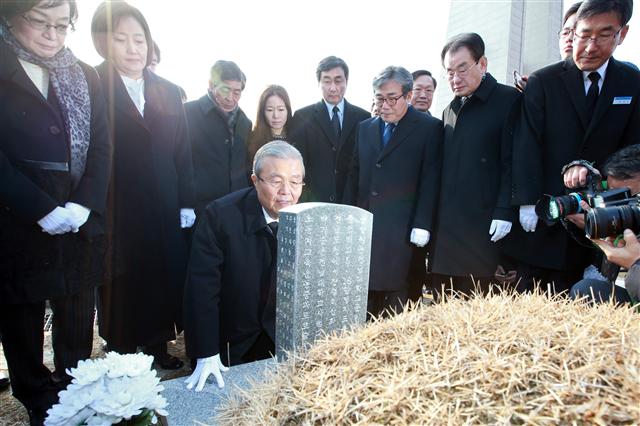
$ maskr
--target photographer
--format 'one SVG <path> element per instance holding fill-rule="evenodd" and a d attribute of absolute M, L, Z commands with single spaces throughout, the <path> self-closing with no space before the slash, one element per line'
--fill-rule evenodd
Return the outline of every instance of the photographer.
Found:
<path fill-rule="evenodd" d="M 591 241 L 601 249 L 606 258 L 601 264 L 600 271 L 596 270 L 593 265 L 586 268 L 584 279 L 575 284 L 571 290 L 571 298 L 594 297 L 596 302 L 606 301 L 613 297 L 619 303 L 625 303 L 639 300 L 640 284 L 640 243 L 633 231 L 640 232 L 640 223 L 628 224 L 636 229 L 624 229 L 624 239 L 611 237 L 604 239 L 595 238 Z M 604 170 L 607 177 L 607 185 L 609 189 L 628 188 L 633 195 L 640 195 L 640 145 L 632 145 L 613 154 L 605 165 Z M 586 184 L 589 171 L 587 167 L 577 165 L 566 170 L 563 177 L 566 188 L 577 188 Z M 625 282 L 626 289 L 613 284 L 617 275 L 617 268 L 608 268 L 612 264 L 629 269 Z M 583 230 L 585 226 L 585 214 L 580 213 L 567 216 L 567 220 Z M 601 271 L 614 269 L 615 273 L 611 273 L 598 276 Z M 591 209 L 583 200 L 580 206 L 586 211 Z"/>

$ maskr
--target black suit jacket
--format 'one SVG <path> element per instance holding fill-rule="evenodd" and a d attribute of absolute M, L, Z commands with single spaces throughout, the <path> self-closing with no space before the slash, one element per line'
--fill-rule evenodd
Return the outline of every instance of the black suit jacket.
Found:
<path fill-rule="evenodd" d="M 582 159 L 594 162 L 596 168 L 600 167 L 613 152 L 625 146 L 640 143 L 640 72 L 611 58 L 608 67 L 592 120 L 588 122 L 584 86 L 581 72 L 571 59 L 542 68 L 531 75 L 524 93 L 520 122 L 514 141 L 512 202 L 516 205 L 533 205 L 543 194 L 560 195 L 565 193 L 561 171 L 562 166 L 576 159 Z M 505 242 L 509 247 L 509 254 L 532 265 L 559 270 L 570 270 L 579 268 L 584 263 L 585 251 L 573 241 L 559 224 L 549 227 L 539 222 L 535 233 L 525 233 L 519 224 L 515 224 L 513 232 Z"/>
<path fill-rule="evenodd" d="M 190 136 L 194 170 L 195 184 L 196 207 L 198 211 L 204 209 L 209 202 L 249 185 L 249 179 L 250 171 L 248 167 L 249 162 L 247 158 L 247 144 L 252 124 L 242 110 L 238 111 L 233 138 L 229 130 L 226 119 L 216 107 L 208 96 L 205 95 L 199 99 L 185 104 L 185 108 Z"/>
<path fill-rule="evenodd" d="M 339 141 L 335 135 L 325 103 L 322 101 L 298 110 L 293 117 L 292 122 L 291 142 L 297 147 L 302 154 L 305 166 L 305 176 L 306 186 L 301 201 L 340 202 L 342 201 L 348 170 L 354 147 L 357 124 L 371 117 L 367 111 L 344 101 L 344 116 L 341 134 Z"/>
<path fill-rule="evenodd" d="M 79 62 L 88 84 L 91 108 L 90 139 L 84 174 L 76 187 L 72 188 L 69 166 L 70 159 L 69 144 L 61 111 L 54 97 L 44 98 L 27 75 L 14 54 L 4 42 L 0 42 L 0 303 L 22 303 L 44 300 L 75 291 L 79 286 L 98 285 L 101 281 L 104 223 L 104 215 L 112 154 L 107 125 L 105 102 L 96 71 L 86 64 Z M 80 229 L 80 233 L 52 236 L 43 232 L 37 222 L 58 206 L 63 206 L 69 200 L 92 210 L 89 219 Z"/>
<path fill-rule="evenodd" d="M 488 74 L 473 95 L 462 107 L 458 96 L 443 111 L 444 134 L 442 176 L 437 225 L 434 233 L 432 267 L 433 272 L 445 275 L 461 276 L 492 277 L 499 262 L 499 245 L 490 241 L 489 229 L 492 219 L 514 222 L 517 218 L 511 205 L 511 150 L 513 124 L 519 110 L 520 93 L 514 88 L 499 84 Z"/>
<path fill-rule="evenodd" d="M 275 244 L 274 237 L 269 230 L 255 189 L 251 187 L 237 191 L 215 201 L 208 205 L 198 223 L 193 241 L 184 296 L 185 328 L 185 338 L 188 355 L 193 358 L 209 357 L 219 353 L 225 363 L 237 364 L 264 329 L 275 342 L 275 288 L 264 289 L 263 285 L 270 287 L 272 268 L 276 267 L 271 244 Z M 266 304 L 261 303 L 261 290 L 270 296 Z"/>
<path fill-rule="evenodd" d="M 377 291 L 394 291 L 407 289 L 412 278 L 409 274 L 411 262 L 417 255 L 416 249 L 409 240 L 412 227 L 433 231 L 439 186 L 440 164 L 440 152 L 442 141 L 442 126 L 440 121 L 417 111 L 410 106 L 406 114 L 399 122 L 387 146 L 383 148 L 381 140 L 383 123 L 380 117 L 370 118 L 359 125 L 352 165 L 344 201 L 370 211 L 373 215 L 372 246 L 369 289 Z"/>

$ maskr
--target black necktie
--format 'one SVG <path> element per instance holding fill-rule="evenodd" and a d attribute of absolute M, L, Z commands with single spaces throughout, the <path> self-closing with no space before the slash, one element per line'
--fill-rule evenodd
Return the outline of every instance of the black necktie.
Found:
<path fill-rule="evenodd" d="M 600 74 L 596 72 L 592 72 L 587 76 L 591 81 L 591 85 L 588 90 L 586 97 L 586 103 L 589 121 L 592 118 L 598 98 L 599 94 L 599 89 L 598 82 L 600 78 Z"/>
<path fill-rule="evenodd" d="M 278 223 L 277 221 L 273 221 L 269 223 L 268 222 L 268 227 L 269 227 L 273 235 L 276 239 L 277 241 Z"/>
<path fill-rule="evenodd" d="M 386 123 L 385 126 L 383 133 L 382 141 L 383 143 L 383 147 L 386 147 L 391 137 L 396 126 L 395 124 L 391 123 Z"/>
<path fill-rule="evenodd" d="M 341 128 L 340 121 L 338 113 L 339 113 L 339 109 L 336 105 L 332 108 L 333 113 L 331 121 L 335 134 L 339 140 L 341 133 Z"/>

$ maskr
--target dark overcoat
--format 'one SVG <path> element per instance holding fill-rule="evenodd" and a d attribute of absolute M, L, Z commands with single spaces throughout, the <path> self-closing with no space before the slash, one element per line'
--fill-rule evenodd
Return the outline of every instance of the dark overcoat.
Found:
<path fill-rule="evenodd" d="M 344 101 L 344 114 L 340 139 L 335 135 L 325 103 L 321 101 L 296 111 L 292 120 L 292 131 L 290 140 L 302 154 L 305 167 L 305 190 L 302 195 L 302 201 L 335 202 L 342 202 L 344 188 L 355 144 L 356 130 L 359 123 L 371 117 L 369 113 L 361 108 Z"/>
<path fill-rule="evenodd" d="M 510 205 L 511 175 L 511 148 L 514 120 L 517 116 L 520 94 L 516 89 L 498 83 L 489 73 L 484 79 L 473 95 L 461 107 L 461 99 L 457 96 L 443 111 L 444 135 L 441 184 L 437 221 L 432 249 L 432 269 L 434 273 L 455 276 L 493 277 L 499 262 L 501 242 L 494 243 L 490 239 L 489 229 L 492 219 L 514 222 L 516 218 L 515 211 Z"/>
<path fill-rule="evenodd" d="M 248 140 L 252 124 L 243 111 L 239 108 L 232 137 L 226 119 L 210 98 L 206 95 L 199 99 L 185 104 L 185 108 L 189 130 L 194 168 L 196 207 L 198 211 L 203 210 L 209 202 L 242 188 L 249 186 L 251 170 L 248 166 L 252 161 L 248 158 Z"/>
<path fill-rule="evenodd" d="M 184 308 L 185 316 L 185 339 L 188 357 L 202 358 L 220 354 L 225 364 L 237 364 L 264 330 L 275 342 L 275 288 L 263 289 L 263 295 L 269 295 L 266 303 L 261 302 L 261 288 L 271 286 L 271 275 L 275 262 L 275 239 L 269 230 L 255 189 L 251 187 L 234 192 L 209 204 L 198 223 L 193 240 L 185 290 Z"/>
<path fill-rule="evenodd" d="M 586 98 L 582 73 L 570 59 L 543 68 L 530 75 L 523 98 L 520 122 L 514 140 L 512 201 L 514 205 L 532 205 L 544 194 L 563 195 L 565 191 L 561 170 L 564 165 L 578 159 L 594 162 L 595 168 L 601 168 L 608 157 L 614 152 L 625 146 L 640 143 L 640 72 L 611 58 L 608 65 L 604 82 L 591 121 L 587 117 Z M 525 233 L 519 224 L 515 224 L 512 234 L 505 241 L 510 255 L 533 266 L 559 270 L 574 270 L 588 262 L 586 250 L 572 239 L 560 224 L 548 227 L 539 221 L 535 233 Z"/>
<path fill-rule="evenodd" d="M 70 174 L 70 147 L 60 108 L 50 86 L 49 100 L 45 99 L 27 75 L 12 51 L 0 40 L 0 303 L 25 303 L 39 301 L 73 293 L 84 286 L 95 286 L 102 282 L 104 250 L 104 216 L 111 160 L 111 147 L 107 131 L 107 118 L 102 90 L 95 70 L 80 61 L 89 88 L 91 111 L 90 138 L 85 171 L 77 186 L 73 189 Z M 37 222 L 58 206 L 63 206 L 68 200 L 91 209 L 88 221 L 81 227 L 79 232 L 53 236 L 43 232 Z"/>
<path fill-rule="evenodd" d="M 102 294 L 101 335 L 113 346 L 149 345 L 175 339 L 174 322 L 181 324 L 181 298 L 188 254 L 186 240 L 180 228 L 180 208 L 194 208 L 192 162 L 184 109 L 177 86 L 146 70 L 144 74 L 144 94 L 146 100 L 143 118 L 132 101 L 119 74 L 107 61 L 97 67 L 110 108 L 109 118 L 114 149 L 114 156 L 109 205 L 110 245 L 110 276 Z"/>
<path fill-rule="evenodd" d="M 409 105 L 408 111 L 399 122 L 387 146 L 383 148 L 381 140 L 383 125 L 382 119 L 378 117 L 368 119 L 359 125 L 353 159 L 345 196 L 346 203 L 355 205 L 373 213 L 372 246 L 369 291 L 393 291 L 406 290 L 416 277 L 409 277 L 410 267 L 419 255 L 419 250 L 409 241 L 412 227 L 432 231 L 436 209 L 439 181 L 440 150 L 442 142 L 442 126 L 439 120 L 417 111 Z"/>

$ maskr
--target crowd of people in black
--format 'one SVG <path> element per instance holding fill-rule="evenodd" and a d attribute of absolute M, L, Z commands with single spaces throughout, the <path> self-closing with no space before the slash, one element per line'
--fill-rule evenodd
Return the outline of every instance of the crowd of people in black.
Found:
<path fill-rule="evenodd" d="M 345 100 L 350 71 L 345 61 L 332 55 L 319 61 L 316 74 L 322 100 L 293 112 L 286 88 L 272 84 L 261 94 L 254 125 L 238 105 L 247 81 L 237 63 L 219 59 L 211 69 L 209 86 L 202 98 L 184 103 L 184 90 L 151 71 L 162 57 L 142 12 L 123 1 L 106 1 L 97 8 L 90 27 L 95 48 L 105 61 L 94 68 L 77 59 L 64 43 L 78 16 L 76 0 L 0 0 L 0 331 L 14 396 L 27 408 L 32 424 L 40 425 L 71 377 L 65 371 L 92 354 L 94 314 L 97 309 L 99 332 L 110 351 L 150 353 L 160 369 L 179 369 L 183 362 L 167 353 L 167 343 L 184 329 L 187 353 L 195 368 L 186 385 L 200 391 L 211 374 L 221 387 L 226 366 L 262 359 L 275 352 L 275 270 L 278 212 L 289 205 L 310 201 L 348 204 L 369 210 L 374 216 L 368 308 L 371 317 L 387 314 L 419 299 L 423 288 L 450 289 L 463 296 L 507 284 L 499 271 L 515 270 L 514 289 L 523 292 L 549 286 L 551 293 L 630 303 L 638 300 L 640 243 L 632 230 L 624 230 L 624 238 L 585 240 L 585 216 L 594 207 L 587 203 L 549 226 L 540 222 L 535 203 L 545 194 L 560 196 L 595 179 L 611 188 L 629 188 L 630 195 L 640 194 L 640 73 L 635 66 L 612 58 L 628 32 L 633 0 L 586 0 L 568 9 L 559 32 L 560 61 L 519 79 L 514 87 L 499 83 L 489 72 L 484 40 L 476 33 L 456 34 L 442 48 L 441 61 L 454 97 L 438 119 L 429 112 L 437 82 L 429 71 L 389 66 L 373 77 L 370 112 Z M 52 373 L 43 363 L 43 321 L 47 302 L 53 312 L 52 339 L 55 369 Z M 626 290 L 616 287 L 612 263 L 628 269 Z"/>

